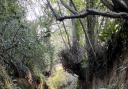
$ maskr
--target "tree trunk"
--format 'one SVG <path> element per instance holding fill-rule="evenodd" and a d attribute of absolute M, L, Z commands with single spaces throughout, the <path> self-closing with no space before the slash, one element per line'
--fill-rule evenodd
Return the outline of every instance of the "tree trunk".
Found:
<path fill-rule="evenodd" d="M 95 16 L 88 16 L 87 19 L 87 33 L 89 40 L 89 41 L 86 39 L 86 44 L 87 52 L 87 56 L 89 63 L 89 67 L 87 68 L 89 69 L 84 70 L 87 72 L 85 74 L 85 78 L 86 77 L 84 81 L 83 80 L 79 80 L 79 85 L 80 89 L 91 89 L 91 84 L 93 77 L 92 78 L 93 74 L 93 67 L 94 63 L 93 63 L 95 59 L 96 56 L 94 52 L 95 52 L 95 43 L 94 45 L 95 41 L 95 33 L 94 35 L 95 23 L 96 19 Z M 87 6 L 87 8 L 92 8 L 94 5 L 94 0 L 86 0 Z M 90 43 L 88 42 L 90 41 Z M 87 71 L 86 70 L 89 70 Z"/>
<path fill-rule="evenodd" d="M 79 44 L 79 36 L 77 24 L 78 24 L 78 20 L 74 19 L 71 20 L 72 24 L 72 47 L 76 48 Z M 72 2 L 70 1 L 69 3 L 71 7 L 75 9 Z"/>
<path fill-rule="evenodd" d="M 93 69 L 90 69 L 90 64 L 87 65 L 89 66 L 88 71 L 86 68 L 86 79 L 82 80 L 79 81 L 79 84 L 78 89 L 98 89 L 102 88 L 109 89 L 127 89 L 128 87 L 128 59 L 127 61 L 128 55 L 128 24 L 126 21 L 121 25 L 121 29 L 116 33 L 112 35 L 110 41 L 109 39 L 107 45 L 108 45 L 106 50 L 102 57 L 102 62 L 98 64 L 93 64 L 91 65 Z M 100 70 L 98 69 L 97 71 L 97 66 L 99 66 L 100 64 Z M 96 62 L 98 62 L 98 59 L 96 59 Z M 114 82 L 115 81 L 117 82 Z"/>

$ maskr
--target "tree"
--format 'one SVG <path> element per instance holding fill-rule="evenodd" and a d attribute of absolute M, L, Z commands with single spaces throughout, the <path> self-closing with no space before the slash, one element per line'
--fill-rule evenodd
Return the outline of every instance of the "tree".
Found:
<path fill-rule="evenodd" d="M 87 0 L 86 3 L 88 4 L 86 9 L 84 9 L 78 12 L 75 8 L 75 10 L 70 6 L 65 6 L 74 14 L 70 16 L 59 16 L 53 8 L 49 1 L 50 0 L 47 0 L 48 5 L 56 19 L 60 21 L 62 21 L 66 19 L 70 19 L 83 18 L 87 17 L 87 22 L 88 32 L 85 32 L 85 35 L 89 35 L 86 38 L 87 42 L 88 41 L 86 45 L 90 45 L 86 47 L 90 48 L 86 51 L 88 51 L 87 55 L 89 60 L 88 67 L 84 70 L 83 75 L 85 75 L 82 81 L 84 82 L 80 87 L 82 88 L 80 89 L 85 89 L 85 86 L 87 89 L 91 89 L 91 85 L 94 77 L 95 78 L 96 77 L 104 79 L 104 77 L 108 74 L 109 74 L 114 62 L 120 59 L 118 58 L 121 54 L 121 53 L 124 48 L 127 49 L 127 47 L 128 39 L 127 41 L 128 34 L 126 29 L 128 29 L 127 26 L 127 22 L 128 16 L 127 12 L 128 8 L 128 4 L 127 0 L 121 0 L 123 1 L 117 0 L 110 0 L 112 1 L 106 0 L 101 0 L 101 3 L 110 11 L 104 12 L 106 11 L 99 11 L 95 9 L 92 9 L 94 5 L 95 1 L 96 0 Z M 112 34 L 110 39 L 108 39 L 103 47 L 100 46 L 102 45 L 95 46 L 94 44 L 95 42 L 94 37 L 95 21 L 95 17 L 96 15 L 106 17 L 118 19 L 121 21 L 123 20 L 123 22 L 119 22 L 123 25 L 120 25 L 120 29 L 117 30 L 119 31 Z M 70 60 L 72 59 L 70 58 L 67 57 L 66 54 L 70 54 L 72 52 L 66 52 L 65 55 L 63 50 L 63 54 L 61 54 L 63 62 L 65 61 L 65 63 L 62 64 L 65 66 L 70 66 L 69 69 L 80 77 L 82 76 L 78 73 L 81 73 L 80 70 L 83 70 L 81 66 L 77 64 L 80 64 L 78 63 L 74 64 L 75 59 L 69 62 L 66 62 Z M 89 42 L 88 40 L 87 38 L 89 38 Z M 64 5 L 63 2 L 62 4 Z M 100 50 L 101 48 L 101 52 Z M 68 60 L 66 59 L 68 58 Z M 87 33 L 89 34 L 86 34 Z M 99 75 L 100 74 L 102 75 Z"/>
<path fill-rule="evenodd" d="M 39 25 L 40 21 L 37 21 L 37 23 L 34 22 L 30 22 L 25 19 L 26 12 L 25 7 L 23 7 L 21 2 L 23 1 L 18 0 L 3 0 L 1 1 L 0 2 L 0 13 L 1 11 L 0 18 L 0 65 L 5 66 L 9 77 L 12 76 L 14 80 L 15 79 L 19 78 L 20 79 L 24 79 L 24 81 L 21 81 L 33 87 L 28 87 L 31 89 L 36 87 L 40 84 L 44 72 L 45 75 L 46 69 L 46 68 L 50 66 L 50 61 L 54 60 L 53 59 L 53 54 L 54 50 L 53 49 L 52 44 L 48 44 L 50 43 L 49 38 L 50 40 L 50 35 L 48 38 L 47 34 L 49 35 L 50 32 L 46 32 L 46 38 L 44 35 L 42 40 L 41 37 L 37 32 L 37 24 Z M 44 26 L 50 27 L 47 25 L 50 25 L 51 22 L 47 23 L 45 19 L 45 22 L 45 23 L 42 24 L 49 24 Z M 43 41 L 45 40 L 49 41 L 47 42 Z M 51 50 L 47 50 L 49 49 L 49 46 Z M 18 86 L 22 86 L 22 84 L 21 85 Z M 24 87 L 25 85 L 25 84 L 23 85 Z M 40 20 L 43 21 L 44 21 L 44 20 Z M 44 27 L 43 25 L 42 28 Z"/>

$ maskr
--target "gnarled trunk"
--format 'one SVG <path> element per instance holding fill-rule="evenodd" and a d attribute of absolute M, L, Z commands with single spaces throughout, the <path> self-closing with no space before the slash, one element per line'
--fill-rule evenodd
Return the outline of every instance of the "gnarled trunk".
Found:
<path fill-rule="evenodd" d="M 103 52 L 105 53 L 100 55 L 104 55 L 100 59 L 97 57 L 94 62 L 94 63 L 96 63 L 91 65 L 93 69 L 90 70 L 89 64 L 88 63 L 88 68 L 84 71 L 86 71 L 85 76 L 87 77 L 83 80 L 80 80 L 79 83 L 78 89 L 98 89 L 102 88 L 109 89 L 127 89 L 128 87 L 128 23 L 125 21 L 122 25 L 120 30 L 116 33 L 112 35 L 111 39 L 106 43 L 107 45 L 106 50 Z M 100 62 L 97 61 L 101 60 L 100 61 Z M 89 74 L 92 73 L 94 74 Z"/>

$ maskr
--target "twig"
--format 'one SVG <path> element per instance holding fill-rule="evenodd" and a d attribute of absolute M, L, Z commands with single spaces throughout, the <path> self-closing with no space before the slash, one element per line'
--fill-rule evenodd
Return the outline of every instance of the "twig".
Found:
<path fill-rule="evenodd" d="M 69 36 L 65 25 L 64 21 L 62 21 L 63 26 L 68 40 L 68 44 L 70 48 L 71 46 Z M 62 15 L 61 9 L 59 4 L 58 2 L 59 11 L 60 9 L 60 14 Z"/>
<path fill-rule="evenodd" d="M 89 45 L 90 46 L 96 60 L 96 54 L 92 45 L 90 39 L 86 30 L 85 31 L 85 27 L 81 19 L 79 19 L 79 21 L 82 27 L 83 31 L 85 34 L 85 38 L 86 38 Z M 71 2 L 73 6 L 77 13 L 77 9 L 73 1 L 71 0 L 69 1 Z M 66 7 L 65 6 L 65 8 L 66 8 Z"/>

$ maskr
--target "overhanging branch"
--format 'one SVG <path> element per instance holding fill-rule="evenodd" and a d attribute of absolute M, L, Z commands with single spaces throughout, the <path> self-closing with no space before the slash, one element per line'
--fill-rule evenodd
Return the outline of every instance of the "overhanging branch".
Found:
<path fill-rule="evenodd" d="M 83 11 L 73 15 L 69 16 L 59 16 L 55 11 L 49 1 L 50 0 L 47 0 L 48 5 L 56 19 L 56 20 L 61 21 L 63 21 L 65 19 L 70 19 L 83 18 L 87 17 L 89 15 L 97 15 L 105 17 L 114 18 L 119 18 L 128 19 L 128 13 L 124 12 L 117 13 L 115 12 L 107 12 L 99 11 L 95 9 L 87 9 Z"/>
<path fill-rule="evenodd" d="M 62 21 L 65 19 L 71 19 L 80 18 L 84 18 L 88 16 L 89 15 L 97 15 L 105 17 L 115 18 L 119 18 L 128 19 L 128 13 L 122 12 L 118 13 L 114 12 L 105 12 L 101 11 L 103 12 L 93 9 L 89 9 L 85 10 L 85 11 L 80 13 L 80 14 L 69 16 L 64 16 L 57 18 L 57 20 Z"/>

